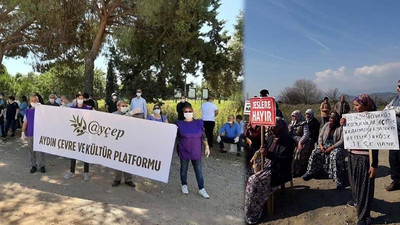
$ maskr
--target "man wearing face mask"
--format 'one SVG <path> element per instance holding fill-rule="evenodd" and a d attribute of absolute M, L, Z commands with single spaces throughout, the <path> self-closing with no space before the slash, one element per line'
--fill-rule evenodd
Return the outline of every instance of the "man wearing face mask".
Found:
<path fill-rule="evenodd" d="M 92 107 L 84 104 L 84 99 L 83 95 L 79 93 L 79 94 L 76 95 L 76 100 L 77 104 L 76 106 L 72 106 L 71 108 L 87 110 L 92 110 Z M 70 172 L 65 175 L 64 177 L 65 179 L 69 179 L 75 176 L 76 159 L 71 159 Z M 84 162 L 84 181 L 89 181 L 89 163 Z"/>
<path fill-rule="evenodd" d="M 61 101 L 61 105 L 59 106 L 64 107 L 65 107 L 69 108 L 73 106 L 73 103 L 71 102 L 69 102 L 68 98 L 65 96 L 61 96 L 60 101 Z"/>
<path fill-rule="evenodd" d="M 40 107 L 39 99 L 36 95 L 32 95 L 30 98 L 30 102 L 31 108 L 27 109 L 25 113 L 23 126 L 22 127 L 21 139 L 24 141 L 26 140 L 28 144 L 28 147 L 30 155 L 31 168 L 30 173 L 35 173 L 37 169 L 37 165 L 36 161 L 37 155 L 39 158 L 39 162 L 40 170 L 43 174 L 44 173 L 46 172 L 45 165 L 45 153 L 43 152 L 34 152 L 33 149 L 33 137 L 35 110 L 39 105 Z"/>
<path fill-rule="evenodd" d="M 96 108 L 96 104 L 94 100 L 92 99 L 88 93 L 84 93 L 83 96 L 84 100 L 84 104 L 87 106 L 91 106 L 93 110 L 94 109 Z"/>
<path fill-rule="evenodd" d="M 117 95 L 116 93 L 112 93 L 111 97 L 112 98 L 108 100 L 106 104 L 106 112 L 112 113 L 117 111 L 118 110 L 117 108 L 117 104 L 118 100 Z"/>
<path fill-rule="evenodd" d="M 136 93 L 136 97 L 132 98 L 129 110 L 131 113 L 133 117 L 138 118 L 143 118 L 141 119 L 147 118 L 147 104 L 145 99 L 141 97 L 142 93 L 142 91 L 141 89 L 137 89 Z"/>
<path fill-rule="evenodd" d="M 3 135 L 3 137 L 4 141 L 7 137 L 8 131 L 11 125 L 12 129 L 12 133 L 11 137 L 14 137 L 15 135 L 17 120 L 19 112 L 19 107 L 17 103 L 15 101 L 15 97 L 13 96 L 9 96 L 9 104 L 7 105 L 6 116 L 6 121 L 5 132 Z"/>
<path fill-rule="evenodd" d="M 217 138 L 217 142 L 219 142 L 221 151 L 222 153 L 226 153 L 227 152 L 224 147 L 224 142 L 229 143 L 233 143 L 237 145 L 237 156 L 240 156 L 240 152 L 241 146 L 240 147 L 239 137 L 241 134 L 241 128 L 239 124 L 234 122 L 234 117 L 235 116 L 232 115 L 228 116 L 228 122 L 223 125 L 219 130 L 218 132 L 219 134 Z M 221 136 L 224 132 L 225 134 L 226 135 L 222 136 Z"/>
<path fill-rule="evenodd" d="M 134 189 L 135 185 L 132 181 L 132 175 L 128 173 L 116 170 L 114 172 L 115 176 L 114 177 L 114 181 L 112 185 L 112 187 L 116 187 L 120 185 L 122 176 L 123 175 L 125 180 L 125 184 L 126 184 Z M 113 112 L 113 114 L 120 115 L 126 115 L 128 109 L 126 104 L 123 100 L 119 100 L 116 105 L 117 105 L 117 111 Z"/>
<path fill-rule="evenodd" d="M 178 120 L 182 120 L 186 119 L 184 117 L 183 108 L 187 107 L 191 107 L 191 104 L 190 103 L 186 101 L 186 96 L 182 95 L 181 98 L 181 102 L 178 103 L 176 107 L 176 108 L 178 115 Z"/>
<path fill-rule="evenodd" d="M 54 94 L 50 94 L 49 97 L 49 101 L 44 105 L 55 106 L 60 106 L 56 101 L 56 95 Z"/>

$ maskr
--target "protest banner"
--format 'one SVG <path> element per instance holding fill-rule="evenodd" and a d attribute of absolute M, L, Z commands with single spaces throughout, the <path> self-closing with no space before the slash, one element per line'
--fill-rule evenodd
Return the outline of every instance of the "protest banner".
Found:
<path fill-rule="evenodd" d="M 244 115 L 250 115 L 251 109 L 250 111 L 251 107 L 251 104 L 249 100 L 247 100 L 245 101 L 244 110 Z"/>
<path fill-rule="evenodd" d="M 250 123 L 253 125 L 261 125 L 274 126 L 276 121 L 276 116 L 275 101 L 273 97 L 264 97 L 260 98 L 256 97 L 250 99 Z"/>
<path fill-rule="evenodd" d="M 344 140 L 344 145 L 345 149 L 367 149 L 390 150 L 399 150 L 398 134 L 397 130 L 396 115 L 394 110 L 387 110 L 381 111 L 359 113 L 345 114 L 343 116 L 346 120 L 346 124 L 343 128 Z"/>
<path fill-rule="evenodd" d="M 167 183 L 168 181 L 171 162 L 177 129 L 176 125 L 146 120 L 125 116 L 89 110 L 72 109 L 70 108 L 46 106 L 42 105 L 35 109 L 34 150 L 65 157 L 80 160 L 88 163 L 99 164 L 122 171 Z"/>
<path fill-rule="evenodd" d="M 275 126 L 276 120 L 276 116 L 275 99 L 272 97 L 256 97 L 250 99 L 250 116 L 249 120 L 252 125 L 260 125 L 261 127 L 261 146 L 265 145 L 264 144 L 264 126 Z M 265 168 L 264 167 L 264 157 L 261 157 L 261 169 Z"/>

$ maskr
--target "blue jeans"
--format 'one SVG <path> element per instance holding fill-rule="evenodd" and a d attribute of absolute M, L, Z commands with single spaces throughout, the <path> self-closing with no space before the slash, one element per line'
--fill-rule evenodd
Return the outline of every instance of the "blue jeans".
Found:
<path fill-rule="evenodd" d="M 189 160 L 180 158 L 181 168 L 180 167 L 181 184 L 183 185 L 187 185 L 187 174 L 189 163 L 189 161 L 191 161 L 195 172 L 196 178 L 198 185 L 199 190 L 204 188 L 204 181 L 202 173 L 202 169 L 201 160 Z"/>

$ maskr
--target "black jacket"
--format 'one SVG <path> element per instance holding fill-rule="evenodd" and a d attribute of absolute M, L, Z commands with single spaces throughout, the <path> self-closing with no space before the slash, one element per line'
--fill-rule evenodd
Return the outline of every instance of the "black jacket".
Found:
<path fill-rule="evenodd" d="M 309 134 L 311 141 L 312 139 L 313 143 L 316 143 L 318 140 L 320 125 L 319 121 L 314 117 L 309 121 L 308 120 L 308 124 L 310 135 Z"/>
<path fill-rule="evenodd" d="M 267 153 L 267 158 L 271 160 L 271 187 L 278 186 L 292 180 L 291 168 L 291 164 L 293 156 L 295 145 L 293 139 L 289 135 L 283 134 L 278 140 L 275 147 L 273 151 Z M 273 142 L 273 135 L 266 141 L 265 147 L 267 151 L 269 147 Z"/>

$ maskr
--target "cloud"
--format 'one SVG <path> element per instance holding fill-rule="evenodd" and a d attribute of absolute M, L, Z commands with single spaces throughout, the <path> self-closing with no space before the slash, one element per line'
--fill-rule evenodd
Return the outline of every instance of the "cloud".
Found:
<path fill-rule="evenodd" d="M 384 64 L 364 66 L 352 69 L 349 69 L 343 66 L 337 69 L 329 69 L 315 73 L 316 78 L 314 80 L 321 90 L 327 90 L 333 88 L 338 88 L 342 92 L 349 94 L 356 94 L 362 92 L 366 93 L 379 92 L 396 92 L 395 86 L 399 78 L 400 70 L 400 62 L 392 62 Z"/>
<path fill-rule="evenodd" d="M 354 71 L 356 76 L 362 76 L 379 77 L 395 72 L 399 73 L 400 71 L 400 62 L 395 62 L 393 63 L 389 63 L 381 65 L 365 66 L 358 68 L 354 69 L 356 70 Z"/>

